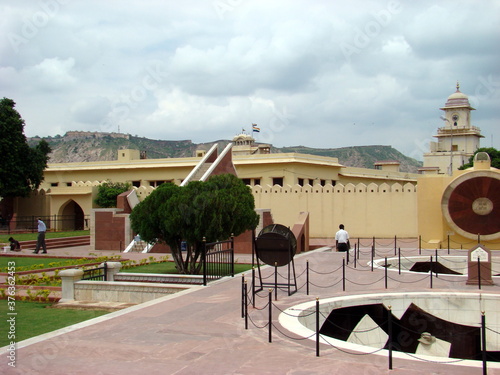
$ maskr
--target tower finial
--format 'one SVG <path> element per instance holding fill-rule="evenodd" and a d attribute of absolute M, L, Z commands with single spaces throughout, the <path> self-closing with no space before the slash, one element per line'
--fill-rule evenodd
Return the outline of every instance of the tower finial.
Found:
<path fill-rule="evenodd" d="M 460 91 L 460 89 L 459 91 L 460 85 L 458 79 L 457 82 L 456 86 L 457 92 Z"/>

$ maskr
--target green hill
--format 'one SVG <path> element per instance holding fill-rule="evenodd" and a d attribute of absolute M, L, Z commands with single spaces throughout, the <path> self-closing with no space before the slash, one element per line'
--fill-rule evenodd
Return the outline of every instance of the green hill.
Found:
<path fill-rule="evenodd" d="M 374 163 L 378 161 L 389 160 L 395 160 L 401 162 L 400 171 L 407 172 L 416 173 L 418 168 L 422 166 L 421 162 L 406 156 L 397 150 L 390 146 L 376 145 L 370 146 L 356 146 L 331 149 L 318 149 L 301 146 L 291 147 L 285 147 L 278 150 L 281 152 L 293 152 L 332 157 L 338 158 L 340 163 L 347 166 L 370 168 L 374 168 Z"/>

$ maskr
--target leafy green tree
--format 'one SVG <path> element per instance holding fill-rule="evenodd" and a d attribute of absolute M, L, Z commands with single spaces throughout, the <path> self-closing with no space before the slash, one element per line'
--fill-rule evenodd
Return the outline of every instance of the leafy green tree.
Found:
<path fill-rule="evenodd" d="M 102 208 L 109 208 L 116 207 L 116 199 L 118 195 L 123 193 L 131 189 L 131 183 L 125 183 L 106 181 L 99 185 L 98 188 L 97 196 L 94 202 L 95 204 Z"/>
<path fill-rule="evenodd" d="M 492 167 L 500 169 L 500 151 L 494 148 L 490 147 L 491 148 L 481 148 L 477 149 L 473 156 L 469 157 L 469 162 L 461 166 L 459 169 L 462 170 L 473 167 L 473 162 L 475 155 L 479 152 L 487 152 L 490 157 L 491 161 L 491 165 Z"/>
<path fill-rule="evenodd" d="M 29 196 L 31 192 L 38 188 L 43 180 L 43 173 L 49 158 L 50 148 L 47 142 L 42 140 L 32 149 L 28 144 L 24 132 L 25 122 L 15 108 L 15 103 L 12 99 L 4 98 L 0 100 L 0 154 L 2 160 L 0 164 L 0 197 L 4 198 L 23 197 Z"/>
<path fill-rule="evenodd" d="M 135 207 L 130 217 L 132 228 L 135 232 L 140 233 L 142 239 L 148 242 L 158 241 L 169 245 L 173 258 L 180 273 L 198 274 L 201 266 L 198 261 L 203 249 L 203 237 L 207 242 L 211 242 L 228 239 L 232 235 L 238 235 L 257 226 L 259 218 L 255 211 L 254 199 L 249 188 L 236 176 L 228 174 L 224 174 L 210 177 L 207 182 L 193 181 L 183 188 L 172 184 L 164 184 L 154 190 L 151 194 Z M 187 248 L 184 254 L 181 250 L 182 241 L 186 242 Z"/>

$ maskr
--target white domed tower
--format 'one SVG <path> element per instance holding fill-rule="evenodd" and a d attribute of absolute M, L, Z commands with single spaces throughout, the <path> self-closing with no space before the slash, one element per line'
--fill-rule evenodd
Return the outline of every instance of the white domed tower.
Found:
<path fill-rule="evenodd" d="M 459 83 L 457 81 L 456 92 L 449 96 L 444 107 L 439 108 L 445 112 L 443 118 L 444 123 L 443 127 L 438 128 L 438 134 L 433 136 L 437 138 L 437 142 L 431 142 L 430 147 L 430 152 L 424 154 L 424 168 L 439 168 L 438 173 L 444 173 L 451 174 L 461 166 L 469 161 L 469 159 L 480 146 L 480 138 L 483 138 L 479 128 L 471 125 L 471 111 L 475 109 L 470 105 L 468 96 L 460 91 Z"/>
<path fill-rule="evenodd" d="M 241 155 L 264 154 L 269 154 L 270 152 L 271 145 L 267 144 L 256 144 L 254 138 L 250 135 L 242 131 L 241 133 L 233 137 L 232 141 L 233 145 L 232 150 L 233 155 Z"/>

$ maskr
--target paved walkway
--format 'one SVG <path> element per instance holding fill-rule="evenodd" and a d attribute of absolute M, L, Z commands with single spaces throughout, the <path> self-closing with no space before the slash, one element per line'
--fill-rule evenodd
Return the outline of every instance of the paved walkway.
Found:
<path fill-rule="evenodd" d="M 288 332 L 278 324 L 278 312 L 299 303 L 313 301 L 316 297 L 323 298 L 373 292 L 429 291 L 429 279 L 416 275 L 395 273 L 389 282 L 389 290 L 385 290 L 383 278 L 384 270 L 371 271 L 367 265 L 369 251 L 364 252 L 356 270 L 347 268 L 349 281 L 343 293 L 339 273 L 328 273 L 341 265 L 344 254 L 320 249 L 296 256 L 295 262 L 300 290 L 291 296 L 280 290 L 274 303 L 272 344 L 268 342 L 268 328 L 259 329 L 255 326 L 265 326 L 268 310 L 259 310 L 266 305 L 266 296 L 256 299 L 256 309 L 250 308 L 251 323 L 246 331 L 241 315 L 241 275 L 216 282 L 206 287 L 199 287 L 116 312 L 54 332 L 18 343 L 15 368 L 10 367 L 6 350 L 0 350 L 0 374 L 176 374 L 182 375 L 195 374 L 360 374 L 364 375 L 387 374 L 482 374 L 482 368 L 476 368 L 394 358 L 393 370 L 388 370 L 387 356 L 350 354 L 321 344 L 320 357 L 315 356 L 315 343 L 310 340 L 293 340 L 277 331 Z M 477 286 L 468 286 L 463 282 L 449 282 L 440 277 L 434 281 L 434 290 L 478 292 Z M 304 272 L 307 261 L 314 272 L 314 284 L 306 296 Z M 483 287 L 483 293 L 500 293 L 500 286 Z M 500 369 L 488 368 L 488 374 L 500 374 Z M 263 269 L 263 276 L 271 275 L 272 268 Z M 75 253 L 84 249 L 67 249 L 59 251 Z M 387 249 L 380 254 L 389 256 L 393 254 L 393 250 Z M 141 258 L 144 254 L 129 254 Z M 333 285 L 325 289 L 319 285 Z M 287 272 L 285 267 L 279 273 Z"/>

